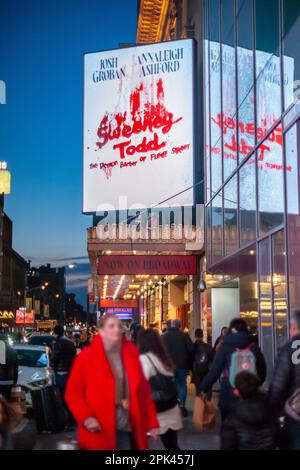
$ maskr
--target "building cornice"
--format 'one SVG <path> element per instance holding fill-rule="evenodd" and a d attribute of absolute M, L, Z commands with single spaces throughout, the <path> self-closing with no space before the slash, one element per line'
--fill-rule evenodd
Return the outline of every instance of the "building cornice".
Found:
<path fill-rule="evenodd" d="M 170 0 L 141 0 L 140 7 L 136 40 L 137 43 L 155 43 L 161 41 L 163 37 L 163 32 Z"/>

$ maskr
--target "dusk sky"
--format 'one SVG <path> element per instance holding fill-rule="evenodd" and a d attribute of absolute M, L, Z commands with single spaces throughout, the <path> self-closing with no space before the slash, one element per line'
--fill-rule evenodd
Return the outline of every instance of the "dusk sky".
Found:
<path fill-rule="evenodd" d="M 55 266 L 61 266 L 71 261 L 78 263 L 76 269 L 68 273 L 68 291 L 77 293 L 78 300 L 85 305 L 87 279 L 89 275 L 89 268 L 86 247 L 86 228 L 92 224 L 92 217 L 81 215 L 82 205 L 82 126 L 83 52 L 117 48 L 120 43 L 134 43 L 137 18 L 137 0 L 115 0 L 110 2 L 97 0 L 0 0 L 0 79 L 6 82 L 7 105 L 0 105 L 0 160 L 6 160 L 12 175 L 12 194 L 6 197 L 5 208 L 14 225 L 14 249 L 27 259 L 32 259 L 32 265 L 51 263 Z"/>

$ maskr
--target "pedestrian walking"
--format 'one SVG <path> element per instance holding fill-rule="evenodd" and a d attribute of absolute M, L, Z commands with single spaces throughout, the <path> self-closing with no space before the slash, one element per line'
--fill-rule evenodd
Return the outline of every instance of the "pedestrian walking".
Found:
<path fill-rule="evenodd" d="M 192 378 L 191 382 L 195 385 L 196 395 L 197 395 L 200 389 L 201 384 L 204 378 L 207 374 L 210 368 L 214 358 L 214 352 L 211 346 L 204 342 L 203 337 L 203 330 L 199 328 L 195 330 L 195 338 L 193 360 L 192 374 Z M 211 399 L 212 394 L 210 389 L 207 395 L 207 399 Z"/>
<path fill-rule="evenodd" d="M 224 336 L 224 341 L 222 346 L 215 356 L 212 366 L 210 370 L 203 380 L 198 391 L 198 395 L 202 395 L 209 391 L 213 385 L 221 375 L 219 407 L 221 412 L 222 420 L 224 420 L 226 416 L 233 408 L 237 403 L 238 399 L 234 393 L 235 379 L 238 373 L 247 370 L 257 375 L 261 384 L 265 381 L 266 375 L 266 365 L 264 357 L 259 347 L 253 340 L 248 330 L 245 320 L 240 318 L 236 318 L 231 321 L 229 328 L 229 332 Z"/>
<path fill-rule="evenodd" d="M 259 391 L 261 381 L 255 374 L 245 371 L 240 373 L 236 376 L 234 393 L 238 397 L 238 401 L 234 409 L 227 416 L 223 424 L 221 431 L 221 450 L 274 450 L 276 447 L 278 427 L 269 398 L 265 393 Z"/>
<path fill-rule="evenodd" d="M 18 363 L 17 354 L 15 350 L 9 345 L 7 336 L 3 334 L 0 337 L 0 394 L 4 396 L 8 400 L 10 399 L 11 391 L 12 387 L 17 384 L 18 378 Z"/>
<path fill-rule="evenodd" d="M 140 354 L 140 358 L 145 376 L 151 382 L 151 378 L 161 375 L 170 379 L 171 381 L 174 377 L 175 366 L 172 361 L 167 352 L 160 336 L 154 329 L 140 330 L 138 337 L 138 346 Z M 175 395 L 175 404 L 172 396 L 168 396 L 168 391 L 171 390 L 167 381 L 161 381 L 161 386 L 166 389 L 155 391 L 162 396 L 167 396 L 165 400 L 170 402 L 166 403 L 165 410 L 157 413 L 159 424 L 159 434 L 162 442 L 166 450 L 173 451 L 179 450 L 177 438 L 177 431 L 183 427 L 180 410 Z"/>
<path fill-rule="evenodd" d="M 88 336 L 87 328 L 84 328 L 80 336 L 80 341 L 79 345 L 80 349 L 82 349 L 90 344 L 90 342 Z"/>
<path fill-rule="evenodd" d="M 136 322 L 133 322 L 130 328 L 130 338 L 132 342 L 136 345 L 137 345 L 139 331 L 143 330 L 143 326 Z"/>
<path fill-rule="evenodd" d="M 108 315 L 101 316 L 99 324 L 99 335 L 95 336 L 91 345 L 83 350 L 76 358 L 67 386 L 66 395 L 67 402 L 78 424 L 78 438 L 80 448 L 84 450 L 125 450 L 133 447 L 139 450 L 148 450 L 148 433 L 154 437 L 158 437 L 158 429 L 159 425 L 156 414 L 155 406 L 152 400 L 150 386 L 143 373 L 137 348 L 129 341 L 123 337 L 121 321 L 113 315 Z"/>
<path fill-rule="evenodd" d="M 300 310 L 294 310 L 291 321 L 290 339 L 279 351 L 274 370 L 270 388 L 270 396 L 272 405 L 274 406 L 279 416 L 285 415 L 284 426 L 282 434 L 282 440 L 281 447 L 285 449 L 296 450 L 300 450 L 300 411 L 299 407 L 300 387 Z M 285 405 L 294 394 L 298 394 L 298 420 L 296 415 L 287 412 L 288 410 Z"/>
<path fill-rule="evenodd" d="M 183 417 L 186 417 L 188 413 L 185 406 L 187 395 L 187 373 L 190 367 L 191 356 L 193 355 L 194 347 L 193 343 L 190 338 L 189 335 L 180 331 L 181 325 L 181 321 L 178 319 L 173 319 L 170 326 L 162 336 L 166 348 L 170 357 L 175 365 L 175 379 L 178 386 L 179 393 L 180 409 Z"/>
<path fill-rule="evenodd" d="M 229 330 L 229 328 L 225 326 L 223 327 L 222 327 L 220 336 L 216 339 L 215 343 L 213 348 L 215 353 L 217 353 L 221 347 L 224 341 L 224 337 L 225 337 Z"/>
<path fill-rule="evenodd" d="M 66 384 L 75 358 L 77 354 L 76 348 L 73 341 L 64 336 L 64 330 L 63 326 L 59 325 L 55 325 L 53 332 L 56 339 L 53 344 L 53 351 L 51 359 L 51 366 L 53 369 L 55 377 L 55 382 L 59 390 L 65 406 L 68 416 L 68 423 L 67 427 L 72 428 L 74 424 L 74 420 L 71 414 L 65 401 L 65 394 Z"/>

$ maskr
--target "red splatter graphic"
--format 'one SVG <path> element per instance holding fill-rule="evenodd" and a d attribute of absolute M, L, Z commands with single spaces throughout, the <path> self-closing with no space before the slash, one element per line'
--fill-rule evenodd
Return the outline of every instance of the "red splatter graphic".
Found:
<path fill-rule="evenodd" d="M 169 112 L 164 105 L 164 95 L 163 80 L 160 78 L 156 83 L 156 93 L 157 103 L 153 103 L 146 101 L 142 106 L 142 99 L 146 92 L 142 83 L 130 94 L 130 109 L 131 119 L 128 119 L 127 112 L 120 112 L 110 116 L 107 114 L 101 119 L 97 132 L 98 140 L 96 144 L 99 149 L 103 148 L 109 141 L 121 138 L 129 139 L 134 134 L 139 134 L 147 131 L 153 133 L 160 128 L 162 133 L 166 135 L 170 131 L 174 124 L 178 123 L 183 117 L 174 120 L 173 113 Z M 118 145 L 130 144 L 131 140 L 126 142 L 122 142 Z"/>

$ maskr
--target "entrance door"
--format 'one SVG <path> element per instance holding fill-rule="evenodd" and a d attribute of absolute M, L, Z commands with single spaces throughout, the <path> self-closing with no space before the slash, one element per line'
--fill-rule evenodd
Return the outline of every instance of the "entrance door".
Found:
<path fill-rule="evenodd" d="M 217 287 L 211 289 L 212 322 L 212 342 L 213 346 L 220 333 L 223 326 L 228 326 L 232 319 L 240 316 L 240 308 L 239 287 Z"/>

